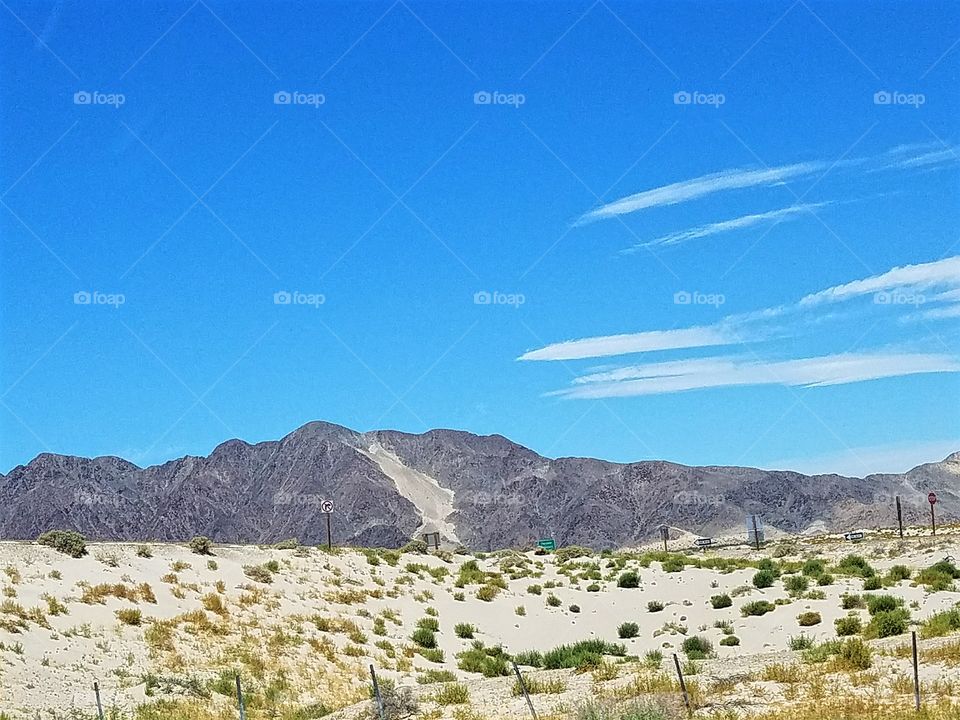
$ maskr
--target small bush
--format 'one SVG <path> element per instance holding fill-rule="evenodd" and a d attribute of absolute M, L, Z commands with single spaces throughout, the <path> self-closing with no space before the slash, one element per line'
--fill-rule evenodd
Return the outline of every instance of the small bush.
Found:
<path fill-rule="evenodd" d="M 714 609 L 721 609 L 731 607 L 733 603 L 729 595 L 725 594 L 711 596 L 710 603 Z"/>
<path fill-rule="evenodd" d="M 145 545 L 139 545 L 136 550 L 136 556 L 144 558 L 152 558 L 153 554 L 149 546 Z"/>
<path fill-rule="evenodd" d="M 638 573 L 634 571 L 625 571 L 618 577 L 617 586 L 621 588 L 638 588 L 640 580 Z"/>
<path fill-rule="evenodd" d="M 893 583 L 909 579 L 911 576 L 911 571 L 906 565 L 894 565 L 889 569 L 886 577 Z"/>
<path fill-rule="evenodd" d="M 875 614 L 872 618 L 864 632 L 864 636 L 870 638 L 881 638 L 890 637 L 902 634 L 907 631 L 909 620 L 909 613 L 903 609 L 898 609 L 887 611 L 881 611 Z"/>
<path fill-rule="evenodd" d="M 551 593 L 547 596 L 546 603 L 549 607 L 558 607 L 562 605 L 562 601 L 558 597 Z"/>
<path fill-rule="evenodd" d="M 933 614 L 923 622 L 920 628 L 919 634 L 921 638 L 927 638 L 940 637 L 954 632 L 960 629 L 960 610 L 956 607 L 948 610 Z"/>
<path fill-rule="evenodd" d="M 138 609 L 125 608 L 116 611 L 116 615 L 119 621 L 124 624 L 134 626 L 140 626 L 142 622 L 142 612 Z"/>
<path fill-rule="evenodd" d="M 813 647 L 814 643 L 810 637 L 803 633 L 797 636 L 791 636 L 788 641 L 788 646 L 791 651 L 800 651 L 807 650 Z"/>
<path fill-rule="evenodd" d="M 273 579 L 273 575 L 268 569 L 263 566 L 257 565 L 248 565 L 243 567 L 243 571 L 246 576 L 257 582 L 266 583 L 272 583 Z"/>
<path fill-rule="evenodd" d="M 647 607 L 648 611 L 652 613 L 659 612 L 663 610 L 665 606 L 663 602 L 654 600 L 652 600 L 647 603 Z"/>
<path fill-rule="evenodd" d="M 842 643 L 837 659 L 838 666 L 846 670 L 852 670 L 856 671 L 870 669 L 872 662 L 872 653 L 870 648 L 858 638 L 850 638 Z"/>
<path fill-rule="evenodd" d="M 863 586 L 863 591 L 872 591 L 881 589 L 882 585 L 880 577 L 875 576 L 871 576 L 864 579 Z"/>
<path fill-rule="evenodd" d="M 418 620 L 416 624 L 416 628 L 424 628 L 434 632 L 439 631 L 439 622 L 437 618 L 428 616 Z"/>
<path fill-rule="evenodd" d="M 415 630 L 411 637 L 411 638 L 419 647 L 428 649 L 436 647 L 437 643 L 434 631 L 428 628 L 420 627 Z"/>
<path fill-rule="evenodd" d="M 263 564 L 263 567 L 267 569 L 270 573 L 276 573 L 280 571 L 280 566 L 278 560 L 269 560 Z"/>
<path fill-rule="evenodd" d="M 466 639 L 473 639 L 476 629 L 473 625 L 466 623 L 457 623 L 454 628 L 455 633 L 458 637 Z"/>
<path fill-rule="evenodd" d="M 791 595 L 798 596 L 804 593 L 809 587 L 809 581 L 807 577 L 803 575 L 791 575 L 786 577 L 783 584 L 786 591 Z"/>
<path fill-rule="evenodd" d="M 457 678 L 455 673 L 449 670 L 427 669 L 420 674 L 417 678 L 418 684 L 429 684 L 445 682 L 455 682 Z"/>
<path fill-rule="evenodd" d="M 866 607 L 866 604 L 862 596 L 855 594 L 844 594 L 841 598 L 841 607 L 846 610 L 857 609 L 861 609 Z"/>
<path fill-rule="evenodd" d="M 858 634 L 862 629 L 862 624 L 860 619 L 856 614 L 836 619 L 834 623 L 837 635 L 843 637 Z"/>
<path fill-rule="evenodd" d="M 817 586 L 828 586 L 834 583 L 834 576 L 828 573 L 824 573 L 817 578 Z"/>
<path fill-rule="evenodd" d="M 53 530 L 44 533 L 39 536 L 37 540 L 39 544 L 48 546 L 62 553 L 75 558 L 83 557 L 86 553 L 86 545 L 84 537 L 80 534 L 74 531 Z"/>
<path fill-rule="evenodd" d="M 212 555 L 213 543 L 209 538 L 202 536 L 195 536 L 190 541 L 188 545 L 189 548 L 193 553 L 201 555 Z"/>
<path fill-rule="evenodd" d="M 776 579 L 775 573 L 771 570 L 760 570 L 755 573 L 752 579 L 752 583 L 756 588 L 760 589 L 772 587 Z"/>
<path fill-rule="evenodd" d="M 821 623 L 821 615 L 817 612 L 810 611 L 799 614 L 797 617 L 798 624 L 802 627 L 807 627 L 816 625 Z"/>
<path fill-rule="evenodd" d="M 585 668 L 594 667 L 602 661 L 604 655 L 624 656 L 626 652 L 624 645 L 608 643 L 600 639 L 582 641 L 569 645 L 561 645 L 543 655 L 543 668 L 548 669 L 575 668 Z"/>
<path fill-rule="evenodd" d="M 580 613 L 581 609 L 579 605 L 575 604 L 571 604 L 568 609 L 572 613 Z"/>
<path fill-rule="evenodd" d="M 527 587 L 527 593 L 537 595 L 541 595 L 543 590 L 542 585 L 536 584 L 532 584 Z"/>
<path fill-rule="evenodd" d="M 825 571 L 826 566 L 824 561 L 816 558 L 806 560 L 802 568 L 802 574 L 809 577 L 820 577 Z"/>
<path fill-rule="evenodd" d="M 775 610 L 775 605 L 768 601 L 762 600 L 758 600 L 744 604 L 741 608 L 741 613 L 743 617 L 756 616 L 761 616 L 774 610 Z"/>
<path fill-rule="evenodd" d="M 716 656 L 712 644 L 708 639 L 701 636 L 693 636 L 685 639 L 682 644 L 682 648 L 689 660 L 701 660 Z"/>
<path fill-rule="evenodd" d="M 881 612 L 893 611 L 902 605 L 903 601 L 900 599 L 890 595 L 874 595 L 866 597 L 867 607 L 871 617 Z"/>
<path fill-rule="evenodd" d="M 719 643 L 722 646 L 739 646 L 740 642 L 739 638 L 734 635 L 729 635 L 722 638 Z"/>
<path fill-rule="evenodd" d="M 431 699 L 439 705 L 451 705 L 468 703 L 470 699 L 469 689 L 464 685 L 457 683 L 444 684 L 432 695 Z"/>
<path fill-rule="evenodd" d="M 863 557 L 852 554 L 843 558 L 836 566 L 836 570 L 843 574 L 857 576 L 865 578 L 871 577 L 875 575 L 875 571 Z"/>
<path fill-rule="evenodd" d="M 595 583 L 591 583 L 586 587 L 586 591 L 589 592 L 599 592 L 601 588 L 599 584 Z"/>
<path fill-rule="evenodd" d="M 629 622 L 624 622 L 618 628 L 618 637 L 622 639 L 628 639 L 637 637 L 639 634 L 639 626 L 637 623 Z"/>

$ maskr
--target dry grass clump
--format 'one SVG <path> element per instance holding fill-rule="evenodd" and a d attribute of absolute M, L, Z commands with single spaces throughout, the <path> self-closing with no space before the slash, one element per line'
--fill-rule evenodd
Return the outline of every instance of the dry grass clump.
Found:
<path fill-rule="evenodd" d="M 143 583 L 138 586 L 129 586 L 122 583 L 105 583 L 94 585 L 86 583 L 81 583 L 82 592 L 80 601 L 86 604 L 105 604 L 107 598 L 114 597 L 136 603 L 142 600 L 149 603 L 156 603 L 156 598 L 149 584 Z"/>

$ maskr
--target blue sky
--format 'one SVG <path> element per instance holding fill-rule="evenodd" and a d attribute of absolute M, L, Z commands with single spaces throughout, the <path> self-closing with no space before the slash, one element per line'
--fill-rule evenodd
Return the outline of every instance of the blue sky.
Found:
<path fill-rule="evenodd" d="M 960 264 L 957 139 L 960 14 L 955 3 L 698 3 L 355 3 L 28 3 L 3 0 L 0 186 L 0 472 L 46 451 L 87 455 L 118 454 L 144 465 L 210 450 L 224 439 L 272 440 L 315 418 L 367 429 L 449 427 L 503 435 L 545 454 L 859 472 L 901 469 L 960 449 Z"/>

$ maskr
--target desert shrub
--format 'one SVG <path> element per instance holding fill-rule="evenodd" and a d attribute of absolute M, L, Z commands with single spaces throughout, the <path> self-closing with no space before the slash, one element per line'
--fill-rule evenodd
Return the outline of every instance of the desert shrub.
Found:
<path fill-rule="evenodd" d="M 732 606 L 732 600 L 729 595 L 725 594 L 711 596 L 710 603 L 714 609 L 722 609 Z"/>
<path fill-rule="evenodd" d="M 828 573 L 824 573 L 817 577 L 817 586 L 828 586 L 834 583 L 834 576 Z"/>
<path fill-rule="evenodd" d="M 901 607 L 895 610 L 881 611 L 873 616 L 864 631 L 864 636 L 868 638 L 881 638 L 890 637 L 902 634 L 907 631 L 909 620 L 909 613 Z"/>
<path fill-rule="evenodd" d="M 800 595 L 806 591 L 809 587 L 809 581 L 807 577 L 803 575 L 790 575 L 784 579 L 784 589 L 792 595 Z"/>
<path fill-rule="evenodd" d="M 406 687 L 398 688 L 391 682 L 384 682 L 385 678 L 379 682 L 380 693 L 386 720 L 402 720 L 416 715 L 419 711 L 419 702 L 411 689 Z M 379 707 L 375 698 L 370 704 L 362 720 L 380 720 Z"/>
<path fill-rule="evenodd" d="M 573 545 L 560 548 L 555 551 L 555 559 L 558 564 L 563 564 L 573 559 L 592 556 L 594 551 L 592 549 L 582 546 Z"/>
<path fill-rule="evenodd" d="M 663 610 L 665 606 L 663 602 L 655 600 L 652 600 L 647 603 L 647 608 L 649 612 L 659 612 Z"/>
<path fill-rule="evenodd" d="M 519 665 L 525 665 L 533 667 L 542 667 L 543 663 L 543 657 L 541 651 L 532 650 L 530 651 L 523 651 L 515 655 L 513 659 Z"/>
<path fill-rule="evenodd" d="M 571 604 L 568 609 L 572 613 L 580 613 L 581 609 L 579 605 L 575 604 Z"/>
<path fill-rule="evenodd" d="M 734 635 L 729 635 L 722 638 L 718 643 L 722 646 L 739 646 L 740 642 L 739 638 Z"/>
<path fill-rule="evenodd" d="M 756 616 L 761 616 L 767 613 L 771 612 L 775 609 L 775 605 L 768 601 L 762 600 L 758 600 L 744 604 L 741 608 L 741 613 L 743 617 Z"/>
<path fill-rule="evenodd" d="M 524 683 L 529 694 L 560 694 L 566 691 L 567 687 L 565 682 L 561 678 L 543 679 L 533 676 L 528 676 L 524 678 Z M 523 695 L 523 689 L 518 680 L 515 680 L 512 688 L 512 693 L 515 698 Z"/>
<path fill-rule="evenodd" d="M 922 623 L 919 632 L 920 638 L 927 638 L 940 637 L 951 633 L 960 630 L 960 609 L 954 608 L 933 614 Z"/>
<path fill-rule="evenodd" d="M 473 639 L 476 629 L 473 625 L 466 623 L 457 623 L 454 628 L 454 632 L 458 637 L 466 639 Z"/>
<path fill-rule="evenodd" d="M 941 591 L 952 590 L 954 586 L 953 580 L 960 578 L 960 571 L 952 561 L 946 560 L 942 560 L 920 571 L 917 576 L 915 582 L 917 584 L 926 586 L 930 591 Z"/>
<path fill-rule="evenodd" d="M 888 571 L 886 577 L 891 582 L 897 582 L 909 579 L 911 576 L 911 571 L 906 565 L 893 565 Z"/>
<path fill-rule="evenodd" d="M 682 648 L 689 660 L 701 660 L 716 656 L 712 644 L 708 639 L 701 636 L 693 636 L 685 639 L 682 644 Z"/>
<path fill-rule="evenodd" d="M 136 556 L 144 558 L 152 558 L 153 554 L 149 546 L 145 545 L 139 545 L 136 550 Z"/>
<path fill-rule="evenodd" d="M 806 561 L 802 567 L 802 574 L 809 577 L 819 577 L 825 572 L 826 566 L 823 560 L 816 558 L 811 558 Z"/>
<path fill-rule="evenodd" d="M 423 539 L 413 539 L 398 549 L 400 553 L 427 554 L 428 550 L 428 545 Z"/>
<path fill-rule="evenodd" d="M 547 606 L 552 607 L 559 607 L 562 603 L 559 597 L 551 593 L 546 597 L 546 602 Z"/>
<path fill-rule="evenodd" d="M 500 646 L 486 648 L 481 641 L 474 641 L 473 645 L 468 649 L 457 654 L 459 668 L 466 671 L 480 673 L 487 677 L 497 677 L 510 675 L 511 671 L 508 661 L 508 656 Z"/>
<path fill-rule="evenodd" d="M 578 704 L 565 716 L 570 720 L 668 720 L 674 714 L 653 701 L 632 699 L 621 703 L 611 699 L 602 699 L 598 700 L 590 699 Z"/>
<path fill-rule="evenodd" d="M 120 622 L 127 625 L 138 626 L 142 624 L 142 612 L 138 609 L 126 608 L 115 611 L 115 614 Z"/>
<path fill-rule="evenodd" d="M 817 612 L 810 611 L 799 614 L 797 617 L 798 624 L 802 627 L 807 627 L 819 624 L 821 621 L 821 615 Z"/>
<path fill-rule="evenodd" d="M 246 576 L 257 582 L 266 583 L 272 583 L 273 579 L 273 575 L 266 567 L 259 565 L 247 565 L 243 567 L 243 571 Z"/>
<path fill-rule="evenodd" d="M 445 658 L 444 651 L 439 648 L 419 648 L 417 652 L 428 661 L 440 664 L 444 662 Z"/>
<path fill-rule="evenodd" d="M 881 612 L 885 612 L 894 610 L 903 604 L 903 600 L 890 595 L 871 595 L 866 598 L 867 606 L 870 615 L 873 616 Z"/>
<path fill-rule="evenodd" d="M 39 544 L 48 546 L 62 553 L 75 558 L 83 557 L 86 553 L 86 545 L 84 537 L 79 533 L 72 531 L 53 530 L 44 533 L 39 536 L 37 540 Z"/>
<path fill-rule="evenodd" d="M 451 705 L 468 703 L 470 699 L 469 689 L 465 685 L 457 683 L 451 683 L 442 685 L 430 698 L 439 705 Z"/>
<path fill-rule="evenodd" d="M 628 639 L 637 637 L 639 634 L 639 624 L 632 622 L 624 622 L 618 628 L 618 637 L 622 639 Z"/>
<path fill-rule="evenodd" d="M 635 571 L 626 571 L 621 573 L 617 581 L 617 586 L 621 588 L 638 588 L 640 579 L 638 573 Z"/>
<path fill-rule="evenodd" d="M 865 577 L 863 583 L 863 591 L 869 591 L 878 590 L 882 588 L 882 584 L 881 579 L 877 576 Z"/>
<path fill-rule="evenodd" d="M 836 566 L 837 572 L 847 575 L 857 576 L 865 578 L 874 576 L 876 572 L 862 556 L 851 554 L 844 557 Z"/>
<path fill-rule="evenodd" d="M 759 589 L 768 588 L 772 586 L 776 579 L 776 574 L 771 570 L 763 569 L 757 571 L 752 578 L 752 582 L 755 587 Z"/>
<path fill-rule="evenodd" d="M 202 555 L 212 555 L 213 543 L 209 538 L 202 536 L 195 536 L 189 541 L 188 548 L 194 553 Z"/>
<path fill-rule="evenodd" d="M 267 569 L 270 573 L 276 573 L 280 571 L 280 566 L 278 560 L 269 560 L 263 564 L 263 567 Z"/>
<path fill-rule="evenodd" d="M 436 617 L 427 616 L 418 620 L 416 624 L 416 628 L 425 628 L 433 632 L 439 631 L 439 622 Z"/>
<path fill-rule="evenodd" d="M 551 669 L 593 667 L 602 661 L 604 655 L 624 656 L 627 652 L 623 645 L 610 643 L 597 639 L 580 641 L 570 645 L 561 645 L 543 654 L 543 668 Z"/>
<path fill-rule="evenodd" d="M 837 665 L 844 670 L 854 670 L 856 671 L 870 669 L 872 662 L 872 653 L 870 648 L 859 638 L 849 638 L 842 643 L 837 658 Z"/>
<path fill-rule="evenodd" d="M 541 595 L 543 590 L 542 585 L 537 584 L 533 584 L 528 586 L 526 590 L 530 594 Z"/>
<path fill-rule="evenodd" d="M 477 598 L 485 602 L 490 602 L 497 597 L 501 589 L 499 586 L 491 583 L 487 583 L 478 588 L 475 594 Z"/>
<path fill-rule="evenodd" d="M 791 636 L 788 640 L 788 646 L 791 651 L 800 651 L 807 650 L 813 647 L 814 643 L 813 639 L 802 632 L 799 636 Z"/>
<path fill-rule="evenodd" d="M 420 627 L 415 630 L 411 636 L 411 638 L 420 648 L 435 648 L 437 644 L 436 637 L 434 631 L 428 628 Z"/>
<path fill-rule="evenodd" d="M 685 567 L 685 562 L 683 556 L 671 555 L 661 560 L 661 567 L 664 572 L 669 573 L 682 572 Z"/>
<path fill-rule="evenodd" d="M 862 629 L 862 624 L 860 618 L 856 615 L 849 615 L 849 616 L 838 618 L 834 622 L 837 635 L 843 637 L 858 634 Z"/>
<path fill-rule="evenodd" d="M 862 596 L 855 594 L 845 594 L 841 596 L 841 607 L 846 610 L 866 608 L 866 604 Z"/>
<path fill-rule="evenodd" d="M 274 544 L 273 548 L 280 550 L 296 550 L 301 546 L 297 538 L 290 538 L 288 539 L 282 540 Z"/>
<path fill-rule="evenodd" d="M 595 583 L 591 583 L 586 587 L 586 591 L 589 592 L 599 592 L 601 588 L 599 584 Z"/>
<path fill-rule="evenodd" d="M 417 678 L 418 684 L 430 684 L 444 682 L 455 682 L 457 678 L 454 672 L 448 670 L 432 669 L 427 669 L 420 674 Z"/>

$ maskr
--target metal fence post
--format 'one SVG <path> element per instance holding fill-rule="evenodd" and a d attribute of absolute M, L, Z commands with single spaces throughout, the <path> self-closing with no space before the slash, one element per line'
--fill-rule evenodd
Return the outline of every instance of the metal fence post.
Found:
<path fill-rule="evenodd" d="M 692 712 L 689 696 L 686 686 L 677 654 L 673 653 L 673 659 L 678 677 L 683 699 L 688 714 Z"/>
<path fill-rule="evenodd" d="M 239 712 L 240 720 L 246 720 L 245 708 L 242 693 L 240 676 L 238 673 L 235 678 L 237 699 Z"/>
<path fill-rule="evenodd" d="M 95 681 L 94 686 L 95 697 L 96 699 L 97 711 L 99 720 L 104 720 L 104 717 L 100 694 L 99 683 Z"/>
<path fill-rule="evenodd" d="M 531 699 L 523 677 L 516 662 L 512 662 L 513 667 L 516 677 L 525 699 L 533 720 L 539 720 Z"/>
<path fill-rule="evenodd" d="M 373 664 L 369 664 L 369 668 L 372 680 L 374 695 L 378 707 L 378 711 L 380 720 L 386 720 L 385 710 L 381 693 Z"/>
<path fill-rule="evenodd" d="M 920 693 L 920 687 L 918 669 L 918 657 L 917 638 L 916 631 L 912 631 L 912 654 L 914 681 L 914 692 L 915 708 L 918 712 L 921 706 Z"/>

